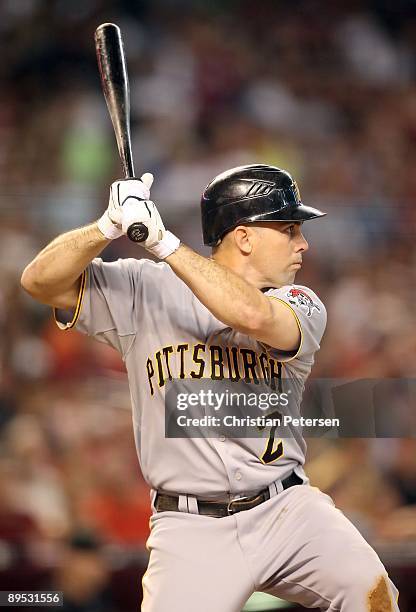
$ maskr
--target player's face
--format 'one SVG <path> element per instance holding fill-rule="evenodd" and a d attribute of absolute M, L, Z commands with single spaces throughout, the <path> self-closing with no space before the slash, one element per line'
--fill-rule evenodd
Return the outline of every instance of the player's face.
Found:
<path fill-rule="evenodd" d="M 252 262 L 259 273 L 264 278 L 265 286 L 281 286 L 293 283 L 296 275 L 302 264 L 302 255 L 308 248 L 308 244 L 302 233 L 300 222 L 268 222 L 254 225 L 259 238 L 252 253 Z"/>

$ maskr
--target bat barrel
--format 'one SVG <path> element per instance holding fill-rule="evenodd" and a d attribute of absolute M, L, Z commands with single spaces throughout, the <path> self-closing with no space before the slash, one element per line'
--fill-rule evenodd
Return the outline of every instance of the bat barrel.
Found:
<path fill-rule="evenodd" d="M 119 152 L 125 178 L 134 178 L 134 167 L 131 146 L 130 123 L 130 97 L 128 76 L 120 28 L 114 23 L 104 23 L 97 28 L 95 34 L 95 43 L 98 63 L 104 95 L 115 132 Z"/>

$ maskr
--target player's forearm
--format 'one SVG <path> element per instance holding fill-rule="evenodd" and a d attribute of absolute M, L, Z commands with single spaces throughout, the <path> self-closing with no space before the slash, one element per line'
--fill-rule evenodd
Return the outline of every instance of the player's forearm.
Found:
<path fill-rule="evenodd" d="M 269 300 L 255 287 L 247 282 L 237 274 L 213 260 L 200 255 L 185 245 L 181 245 L 176 251 L 165 260 L 179 277 L 185 282 L 192 291 L 214 316 L 227 325 L 244 333 L 250 333 L 264 326 L 265 320 L 272 316 Z"/>
<path fill-rule="evenodd" d="M 24 270 L 21 280 L 22 286 L 34 297 L 40 301 L 48 302 L 50 298 L 63 293 L 71 288 L 94 257 L 98 256 L 110 241 L 104 237 L 94 222 L 93 224 L 65 233 L 59 236 L 46 246 Z"/>

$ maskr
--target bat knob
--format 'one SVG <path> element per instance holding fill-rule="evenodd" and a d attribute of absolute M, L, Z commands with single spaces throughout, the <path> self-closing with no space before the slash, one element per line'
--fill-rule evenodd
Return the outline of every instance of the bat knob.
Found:
<path fill-rule="evenodd" d="M 129 226 L 127 231 L 127 235 L 130 240 L 134 242 L 141 242 L 145 241 L 148 237 L 149 231 L 145 224 L 136 222 Z"/>

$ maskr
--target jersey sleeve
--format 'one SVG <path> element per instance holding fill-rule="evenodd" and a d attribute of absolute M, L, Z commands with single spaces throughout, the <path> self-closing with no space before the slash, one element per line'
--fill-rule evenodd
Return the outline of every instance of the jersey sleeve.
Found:
<path fill-rule="evenodd" d="M 60 329 L 66 330 L 75 327 L 80 331 L 110 345 L 124 355 L 131 345 L 138 330 L 138 315 L 141 299 L 141 260 L 131 259 L 122 259 L 112 262 L 105 262 L 100 258 L 95 258 L 84 272 L 82 276 L 78 301 L 75 311 L 54 310 L 55 320 Z"/>
<path fill-rule="evenodd" d="M 268 348 L 274 357 L 280 361 L 285 362 L 291 361 L 295 359 L 309 359 L 320 347 L 320 343 L 326 326 L 327 316 L 325 306 L 319 298 L 313 291 L 306 287 L 298 285 L 290 285 L 275 289 L 270 289 L 265 295 L 271 299 L 276 299 L 285 304 L 293 312 L 300 330 L 301 337 L 299 346 L 296 352 L 292 352 L 282 351 L 277 348 Z"/>

